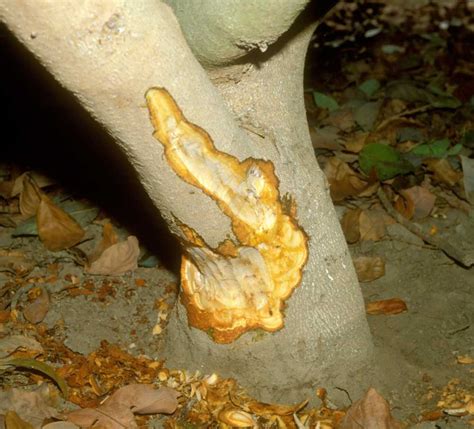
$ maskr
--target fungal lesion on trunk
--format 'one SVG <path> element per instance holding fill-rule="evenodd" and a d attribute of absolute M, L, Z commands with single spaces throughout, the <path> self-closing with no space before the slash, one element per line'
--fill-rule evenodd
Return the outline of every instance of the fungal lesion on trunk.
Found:
<path fill-rule="evenodd" d="M 279 194 L 278 181 L 271 161 L 250 158 L 242 161 L 231 155 L 218 150 L 207 132 L 198 126 L 187 121 L 176 102 L 165 88 L 150 88 L 145 95 L 154 131 L 154 137 L 163 145 L 167 162 L 181 179 L 198 188 L 215 201 L 222 212 L 230 218 L 236 241 L 226 239 L 216 248 L 211 248 L 190 226 L 182 225 L 184 251 L 181 267 L 181 298 L 187 310 L 189 324 L 210 334 L 216 343 L 230 343 L 248 330 L 260 328 L 269 331 L 276 331 L 284 326 L 283 313 L 284 303 L 301 281 L 302 271 L 308 256 L 307 238 L 301 227 L 297 224 L 295 210 L 284 209 Z"/>

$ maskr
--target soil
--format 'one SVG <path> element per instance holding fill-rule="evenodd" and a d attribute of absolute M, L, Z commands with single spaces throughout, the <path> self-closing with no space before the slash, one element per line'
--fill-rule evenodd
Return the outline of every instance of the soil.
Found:
<path fill-rule="evenodd" d="M 354 391 L 359 391 L 361 385 L 367 387 L 374 386 L 390 403 L 395 417 L 414 423 L 423 411 L 435 409 L 444 389 L 454 380 L 454 388 L 474 392 L 474 378 L 470 366 L 457 363 L 457 356 L 474 355 L 473 327 L 474 307 L 474 270 L 460 267 L 439 250 L 428 248 L 423 241 L 396 223 L 389 227 L 387 237 L 379 242 L 367 242 L 351 247 L 352 255 L 378 255 L 386 260 L 386 275 L 375 281 L 361 285 L 366 302 L 396 297 L 405 300 L 409 311 L 395 315 L 367 316 L 376 348 L 376 356 L 372 367 L 359 374 L 350 382 L 341 383 L 337 389 L 328 391 L 329 400 L 339 406 L 348 406 L 354 399 Z M 139 268 L 131 274 L 115 277 L 87 276 L 83 269 L 61 255 L 47 253 L 37 238 L 11 238 L 8 229 L 3 229 L 0 238 L 3 248 L 20 250 L 37 263 L 30 278 L 45 278 L 51 275 L 51 262 L 59 266 L 56 282 L 45 285 L 51 295 L 51 303 L 44 322 L 67 347 L 76 352 L 86 355 L 97 349 L 103 340 L 119 345 L 134 355 L 143 354 L 156 359 L 160 358 L 160 336 L 151 333 L 158 322 L 155 302 L 162 298 L 172 303 L 177 277 L 163 267 Z M 444 218 L 430 219 L 430 224 L 436 224 L 446 230 L 451 242 L 474 243 L 474 224 L 470 218 L 453 211 Z M 467 427 L 467 423 L 456 416 L 431 423 L 423 422 L 422 428 L 448 428 Z M 86 285 L 91 294 L 74 296 L 67 292 L 77 285 Z M 4 281 L 8 281 L 9 274 L 0 273 Z M 18 301 L 20 308 L 24 300 L 21 296 Z M 98 225 L 90 225 L 90 229 L 97 229 Z"/>

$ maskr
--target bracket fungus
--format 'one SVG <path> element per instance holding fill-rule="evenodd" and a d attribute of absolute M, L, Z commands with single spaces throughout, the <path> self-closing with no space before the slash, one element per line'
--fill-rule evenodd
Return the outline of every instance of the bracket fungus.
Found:
<path fill-rule="evenodd" d="M 187 121 L 174 99 L 165 88 L 151 88 L 145 93 L 151 121 L 155 131 L 153 135 L 163 145 L 167 162 L 181 179 L 198 188 L 215 201 L 222 212 L 230 218 L 236 241 L 226 240 L 213 250 L 190 226 L 182 225 L 184 251 L 181 267 L 181 298 L 187 310 L 189 324 L 209 333 L 216 343 L 230 343 L 246 331 L 259 328 L 269 331 L 275 331 L 283 327 L 283 312 L 284 302 L 300 282 L 308 254 L 307 237 L 290 213 L 285 212 L 279 197 L 278 182 L 271 161 L 249 158 L 240 162 L 236 157 L 217 150 L 209 134 L 198 126 Z"/>

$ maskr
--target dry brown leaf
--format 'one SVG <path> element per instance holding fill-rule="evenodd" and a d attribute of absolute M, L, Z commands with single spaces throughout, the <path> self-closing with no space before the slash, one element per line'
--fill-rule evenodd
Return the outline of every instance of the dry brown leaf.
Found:
<path fill-rule="evenodd" d="M 331 157 L 324 166 L 324 172 L 330 185 L 330 191 L 333 201 L 340 201 L 347 197 L 356 196 L 369 187 L 368 183 L 364 180 L 346 163 L 335 157 Z"/>
<path fill-rule="evenodd" d="M 102 238 L 101 242 L 97 246 L 88 258 L 90 264 L 92 263 L 99 259 L 99 258 L 105 250 L 118 242 L 118 237 L 115 231 L 111 222 L 106 222 L 103 227 Z"/>
<path fill-rule="evenodd" d="M 443 411 L 441 410 L 430 410 L 432 411 L 427 411 L 422 413 L 421 418 L 422 421 L 435 421 L 441 419 L 444 415 Z"/>
<path fill-rule="evenodd" d="M 462 173 L 453 169 L 453 168 L 447 159 L 429 159 L 424 161 L 425 165 L 426 165 L 428 170 L 434 173 L 434 177 L 440 182 L 444 183 L 450 186 L 456 185 L 463 177 Z"/>
<path fill-rule="evenodd" d="M 33 425 L 30 424 L 21 419 L 16 412 L 12 411 L 7 411 L 5 415 L 5 425 L 6 429 L 34 429 Z"/>
<path fill-rule="evenodd" d="M 355 209 L 350 209 L 345 212 L 341 221 L 341 225 L 346 241 L 350 244 L 356 243 L 360 238 L 360 234 L 359 221 L 360 215 L 363 209 L 357 208 Z"/>
<path fill-rule="evenodd" d="M 4 358 L 9 355 L 13 355 L 16 351 L 23 350 L 28 351 L 28 356 L 33 358 L 43 353 L 44 353 L 44 349 L 37 341 L 32 338 L 21 335 L 12 335 L 0 339 L 0 358 Z M 16 354 L 13 356 L 17 356 Z"/>
<path fill-rule="evenodd" d="M 344 145 L 346 150 L 353 153 L 359 153 L 364 147 L 367 141 L 367 139 L 369 135 L 369 133 L 365 132 L 357 132 L 359 133 L 354 133 L 350 140 L 345 142 Z"/>
<path fill-rule="evenodd" d="M 395 200 L 393 205 L 394 205 L 395 210 L 407 219 L 411 219 L 414 215 L 415 209 L 414 203 L 412 199 L 407 199 L 400 195 Z"/>
<path fill-rule="evenodd" d="M 330 150 L 335 151 L 343 149 L 342 145 L 338 141 L 340 138 L 339 134 L 339 130 L 335 127 L 328 126 L 322 128 L 310 127 L 310 135 L 313 147 L 316 149 L 326 149 Z"/>
<path fill-rule="evenodd" d="M 218 415 L 218 420 L 223 423 L 232 427 L 240 428 L 244 428 L 255 427 L 255 422 L 250 414 L 237 408 L 232 407 L 230 408 L 226 408 L 220 411 Z"/>
<path fill-rule="evenodd" d="M 136 269 L 139 255 L 139 246 L 138 239 L 134 236 L 129 236 L 126 241 L 119 242 L 107 248 L 100 256 L 97 260 L 93 262 L 86 268 L 86 272 L 90 274 L 103 275 L 119 275 Z"/>
<path fill-rule="evenodd" d="M 0 323 L 4 323 L 10 320 L 12 313 L 8 310 L 0 310 Z"/>
<path fill-rule="evenodd" d="M 23 184 L 19 199 L 19 205 L 21 213 L 26 219 L 36 215 L 41 199 L 42 192 L 31 177 L 27 174 L 20 176 Z"/>
<path fill-rule="evenodd" d="M 360 240 L 365 241 L 371 240 L 373 241 L 377 241 L 384 237 L 386 230 L 386 219 L 385 215 L 383 211 L 375 210 L 362 210 L 359 218 Z"/>
<path fill-rule="evenodd" d="M 52 401 L 52 395 L 48 384 L 45 383 L 33 391 L 28 391 L 24 389 L 16 388 L 10 388 L 6 390 L 0 390 L 0 400 L 1 410 L 8 410 L 16 412 L 21 419 L 29 423 L 36 428 L 40 428 L 45 419 L 53 417 L 57 417 L 59 413 L 51 405 Z"/>
<path fill-rule="evenodd" d="M 308 399 L 294 406 L 274 404 L 270 404 L 254 401 L 245 404 L 252 413 L 258 415 L 263 416 L 280 415 L 278 416 L 290 415 L 290 416 L 296 413 L 302 409 L 308 404 Z"/>
<path fill-rule="evenodd" d="M 470 356 L 466 355 L 462 356 L 461 355 L 456 357 L 457 363 L 462 364 L 468 365 L 470 364 L 474 364 L 474 358 Z"/>
<path fill-rule="evenodd" d="M 354 128 L 356 124 L 355 123 L 354 114 L 352 110 L 348 108 L 346 109 L 339 109 L 328 113 L 330 114 L 325 118 L 323 122 L 325 126 L 326 125 L 332 126 L 342 131 L 348 131 Z"/>
<path fill-rule="evenodd" d="M 27 171 L 16 178 L 13 183 L 13 187 L 11 193 L 11 197 L 17 196 L 22 192 L 24 185 L 24 180 L 25 176 L 29 176 L 33 181 L 40 189 L 51 185 L 55 183 L 54 180 L 35 171 Z"/>
<path fill-rule="evenodd" d="M 357 274 L 358 280 L 361 282 L 369 282 L 377 279 L 381 277 L 385 274 L 385 261 L 381 257 L 375 256 L 360 256 L 353 259 L 354 266 Z"/>
<path fill-rule="evenodd" d="M 89 427 L 94 425 L 103 429 L 111 429 L 136 428 L 138 427 L 135 421 L 134 413 L 141 414 L 155 414 L 159 413 L 172 414 L 176 409 L 178 404 L 177 400 L 179 393 L 173 389 L 165 387 L 156 390 L 152 385 L 139 384 L 132 384 L 119 389 L 113 394 L 100 406 L 96 409 L 87 408 L 71 412 L 67 415 L 67 420 L 82 427 Z"/>
<path fill-rule="evenodd" d="M 396 204 L 395 207 L 398 211 L 408 219 L 412 218 L 416 220 L 426 217 L 430 214 L 434 207 L 436 196 L 423 186 L 415 186 L 401 191 L 400 192 L 407 204 L 405 206 L 411 208 L 406 214 L 399 210 L 398 209 Z"/>
<path fill-rule="evenodd" d="M 159 413 L 172 414 L 176 409 L 178 404 L 177 399 L 180 395 L 176 390 L 166 387 L 162 387 L 156 390 L 152 385 L 138 384 L 132 384 L 118 390 L 115 399 L 117 402 L 130 403 L 132 404 L 131 410 L 136 414 L 155 414 Z"/>
<path fill-rule="evenodd" d="M 374 301 L 367 303 L 366 308 L 366 313 L 372 315 L 378 315 L 382 314 L 387 315 L 393 315 L 398 314 L 404 312 L 408 310 L 406 303 L 402 300 L 398 298 L 393 298 L 385 300 Z"/>
<path fill-rule="evenodd" d="M 14 182 L 9 180 L 5 180 L 7 181 L 1 181 L 0 184 L 0 197 L 7 199 L 11 198 L 12 194 L 13 186 Z"/>
<path fill-rule="evenodd" d="M 50 302 L 48 293 L 45 288 L 41 287 L 37 287 L 30 291 L 29 295 L 33 295 L 33 301 L 28 304 L 23 311 L 23 315 L 28 322 L 35 324 L 40 323 L 45 317 L 49 310 Z"/>
<path fill-rule="evenodd" d="M 402 429 L 402 425 L 391 416 L 389 404 L 374 388 L 370 388 L 362 399 L 355 402 L 349 409 L 338 427 L 340 429 L 358 429 L 362 428 L 367 429 Z"/>
<path fill-rule="evenodd" d="M 37 217 L 37 221 L 38 235 L 47 249 L 51 251 L 60 251 L 72 247 L 81 241 L 85 233 L 81 226 L 69 215 L 51 201 L 47 196 L 43 194 L 38 208 Z"/>
<path fill-rule="evenodd" d="M 42 425 L 42 429 L 80 429 L 80 427 L 70 422 L 58 421 L 59 422 L 55 422 L 47 424 L 43 426 Z"/>

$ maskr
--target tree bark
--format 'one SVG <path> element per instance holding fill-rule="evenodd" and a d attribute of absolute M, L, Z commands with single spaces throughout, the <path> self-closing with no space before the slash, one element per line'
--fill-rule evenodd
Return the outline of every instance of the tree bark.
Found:
<path fill-rule="evenodd" d="M 217 344 L 203 331 L 189 326 L 185 307 L 179 302 L 167 330 L 167 346 L 165 352 L 169 365 L 232 376 L 265 399 L 290 399 L 294 389 L 324 384 L 328 386 L 347 377 L 366 363 L 372 348 L 361 295 L 345 242 L 330 199 L 327 184 L 317 164 L 310 141 L 303 102 L 303 69 L 305 52 L 314 27 L 301 20 L 263 54 L 243 57 L 238 63 L 205 71 L 192 53 L 170 8 L 155 0 L 83 0 L 25 0 L 21 2 L 0 0 L 0 16 L 10 29 L 51 72 L 62 85 L 73 92 L 93 117 L 106 127 L 135 168 L 144 187 L 174 234 L 184 239 L 182 224 L 191 228 L 214 250 L 227 236 L 235 239 L 230 220 L 216 202 L 177 175 L 164 156 L 163 146 L 152 137 L 152 129 L 144 102 L 144 94 L 151 87 L 165 87 L 176 101 L 186 118 L 209 133 L 217 150 L 243 161 L 247 158 L 272 161 L 279 184 L 279 196 L 290 195 L 296 203 L 298 223 L 309 237 L 309 257 L 305 266 L 301 283 L 286 302 L 284 328 L 274 333 L 251 331 L 230 344 Z M 279 36 L 274 33 L 259 35 L 259 43 L 271 44 Z M 227 61 L 242 55 L 240 44 L 237 49 L 223 56 Z M 217 63 L 216 57 L 206 52 L 207 63 Z M 291 2 L 297 11 L 304 2 Z M 186 34 L 192 46 L 195 36 Z M 204 42 L 200 40 L 194 45 L 196 50 Z M 289 26 L 281 24 L 280 32 Z"/>
<path fill-rule="evenodd" d="M 179 21 L 189 45 L 198 60 L 204 65 L 225 65 L 247 54 L 250 50 L 257 49 L 264 53 L 269 45 L 275 42 L 291 25 L 310 0 L 284 0 L 248 1 L 231 0 L 224 2 L 218 0 L 190 1 L 184 0 L 167 0 L 166 2 L 172 7 Z"/>

